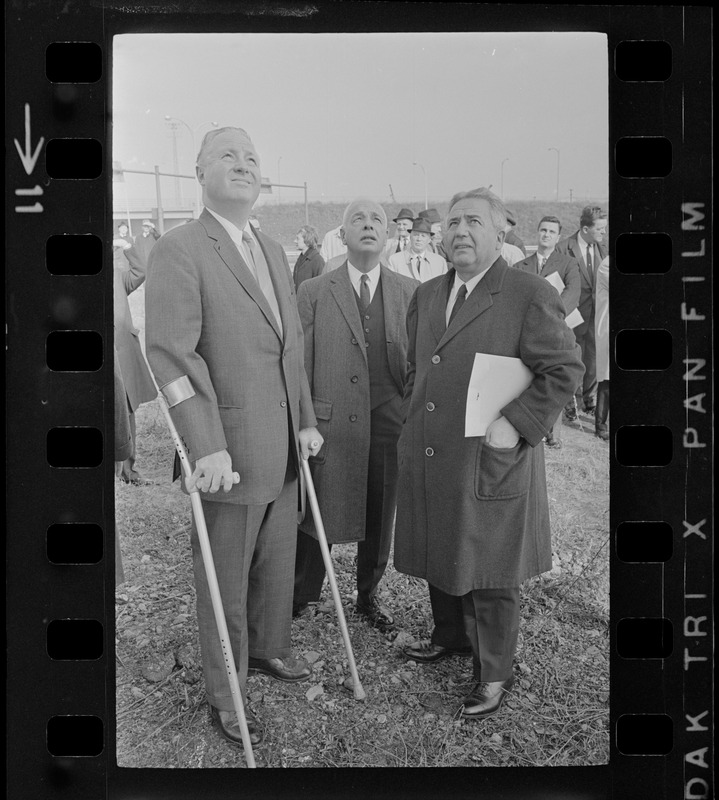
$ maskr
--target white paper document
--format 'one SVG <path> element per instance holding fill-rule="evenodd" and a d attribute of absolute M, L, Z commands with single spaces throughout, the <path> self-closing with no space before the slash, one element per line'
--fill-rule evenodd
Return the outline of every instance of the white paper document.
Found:
<path fill-rule="evenodd" d="M 568 327 L 575 328 L 584 321 L 583 317 L 578 309 L 574 309 L 570 314 L 566 315 L 565 321 Z M 556 289 L 560 295 L 565 288 L 565 284 L 556 270 L 545 278 Z"/>
<path fill-rule="evenodd" d="M 465 437 L 484 436 L 489 424 L 500 417 L 500 410 L 511 401 L 517 398 L 532 382 L 534 375 L 520 359 L 516 358 L 476 353 L 468 389 L 465 424 Z"/>

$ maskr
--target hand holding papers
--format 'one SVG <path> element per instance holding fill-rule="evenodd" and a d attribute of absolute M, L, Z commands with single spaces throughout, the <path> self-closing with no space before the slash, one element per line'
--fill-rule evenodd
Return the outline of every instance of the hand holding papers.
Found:
<path fill-rule="evenodd" d="M 484 436 L 489 424 L 501 416 L 500 412 L 503 407 L 516 398 L 530 385 L 533 379 L 533 374 L 520 359 L 476 352 L 468 389 L 465 424 L 465 437 Z"/>
<path fill-rule="evenodd" d="M 583 322 L 584 320 L 578 309 L 575 309 L 566 316 L 565 321 L 568 327 L 573 329 Z M 556 270 L 545 278 L 556 289 L 560 295 L 566 286 Z"/>

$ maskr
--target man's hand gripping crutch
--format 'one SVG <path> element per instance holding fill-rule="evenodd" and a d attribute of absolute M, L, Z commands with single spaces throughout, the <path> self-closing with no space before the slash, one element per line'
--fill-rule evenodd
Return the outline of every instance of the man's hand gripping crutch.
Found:
<path fill-rule="evenodd" d="M 351 675 L 351 686 L 356 700 L 365 700 L 366 694 L 361 684 L 357 670 L 351 643 L 329 549 L 309 464 L 307 458 L 302 458 L 301 463 L 307 491 L 325 567 L 333 598 L 344 643 Z M 311 446 L 313 450 L 318 447 L 318 443 L 313 442 Z M 344 684 L 348 686 L 348 680 Z"/>
<path fill-rule="evenodd" d="M 169 412 L 169 405 L 162 391 L 159 391 L 159 403 L 168 426 L 185 474 L 204 564 L 222 651 L 227 672 L 234 708 L 237 716 L 248 768 L 256 768 L 241 690 L 237 674 L 218 583 L 198 487 L 196 487 L 197 475 L 193 481 L 193 470 L 184 446 Z M 186 388 L 189 393 L 182 397 L 182 401 L 195 394 L 188 382 Z M 231 474 L 233 483 L 238 483 L 241 477 L 236 472 Z"/>

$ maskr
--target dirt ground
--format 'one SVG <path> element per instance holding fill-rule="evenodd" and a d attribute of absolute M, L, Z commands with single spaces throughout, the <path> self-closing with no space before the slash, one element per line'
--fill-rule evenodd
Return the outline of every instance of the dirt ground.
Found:
<path fill-rule="evenodd" d="M 251 676 L 248 682 L 249 699 L 265 728 L 265 741 L 254 750 L 258 766 L 289 767 L 593 765 L 607 763 L 609 750 L 609 666 L 608 589 L 609 583 L 608 446 L 593 436 L 591 419 L 580 417 L 580 424 L 564 425 L 562 450 L 546 450 L 554 549 L 554 569 L 522 586 L 522 620 L 513 691 L 499 714 L 481 722 L 462 722 L 457 714 L 463 697 L 472 685 L 470 660 L 457 657 L 427 667 L 402 658 L 400 647 L 431 632 L 431 611 L 425 582 L 397 573 L 390 564 L 381 589 L 382 600 L 396 613 L 396 630 L 386 635 L 368 627 L 353 611 L 354 545 L 336 546 L 333 557 L 358 669 L 368 698 L 358 702 L 341 684 L 350 673 L 327 584 L 321 603 L 293 624 L 293 650 L 314 665 L 310 681 L 289 685 L 264 676 Z M 190 503 L 170 479 L 173 449 L 156 401 L 138 410 L 138 469 L 156 485 L 139 487 L 116 483 L 116 507 L 126 578 L 116 595 L 117 763 L 123 767 L 213 768 L 246 766 L 242 749 L 227 742 L 212 728 L 201 675 L 189 538 Z"/>

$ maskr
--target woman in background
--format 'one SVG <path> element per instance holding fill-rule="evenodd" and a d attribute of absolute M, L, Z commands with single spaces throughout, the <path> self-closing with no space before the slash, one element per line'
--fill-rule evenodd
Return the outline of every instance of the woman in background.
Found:
<path fill-rule="evenodd" d="M 312 225 L 304 225 L 298 232 L 295 239 L 295 244 L 301 252 L 294 269 L 294 281 L 296 291 L 304 280 L 319 276 L 322 272 L 325 263 L 317 248 L 319 240 L 318 230 Z"/>

